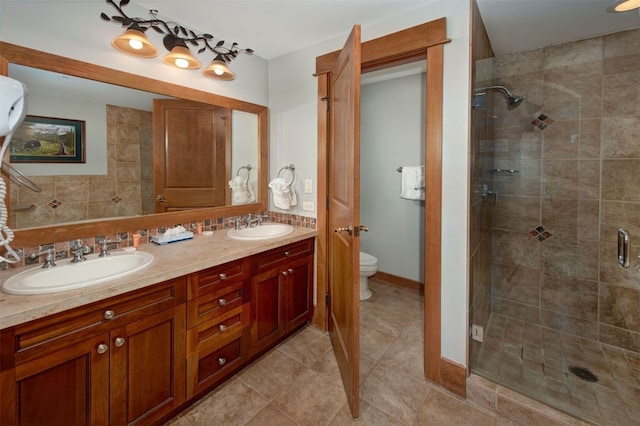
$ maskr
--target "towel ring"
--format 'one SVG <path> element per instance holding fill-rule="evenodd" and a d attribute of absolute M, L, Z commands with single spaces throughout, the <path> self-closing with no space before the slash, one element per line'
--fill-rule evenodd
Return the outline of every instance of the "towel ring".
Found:
<path fill-rule="evenodd" d="M 250 172 L 252 169 L 251 165 L 249 163 L 248 165 L 239 167 L 237 171 L 236 176 L 239 176 L 242 169 L 246 169 L 247 171 L 247 176 L 246 178 L 248 182 L 250 177 Z"/>
<path fill-rule="evenodd" d="M 281 168 L 278 173 L 278 177 L 282 177 L 281 175 L 283 171 L 287 170 L 290 171 L 291 175 L 291 181 L 287 184 L 289 188 L 290 187 L 292 186 L 295 180 L 295 166 L 294 164 L 290 164 Z"/>

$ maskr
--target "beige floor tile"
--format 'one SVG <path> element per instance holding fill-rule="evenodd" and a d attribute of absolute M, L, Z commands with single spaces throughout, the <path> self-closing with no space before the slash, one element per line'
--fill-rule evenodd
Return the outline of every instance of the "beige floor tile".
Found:
<path fill-rule="evenodd" d="M 451 425 L 462 426 L 466 425 L 481 426 L 492 426 L 495 422 L 495 417 L 480 410 L 472 406 L 465 401 L 444 393 L 436 389 L 431 389 L 431 391 L 423 404 L 420 408 L 415 423 L 417 425 Z"/>
<path fill-rule="evenodd" d="M 285 414 L 271 405 L 268 405 L 247 423 L 247 426 L 295 426 L 298 424 L 295 422 Z"/>
<path fill-rule="evenodd" d="M 280 345 L 278 349 L 307 366 L 313 365 L 325 352 L 331 348 L 331 343 L 328 334 L 322 332 L 312 327 L 306 327 Z"/>
<path fill-rule="evenodd" d="M 203 399 L 198 405 L 194 406 L 181 414 L 178 425 L 244 425 L 264 408 L 268 405 L 268 400 L 258 393 L 234 377 L 221 388 Z"/>
<path fill-rule="evenodd" d="M 252 388 L 269 400 L 272 400 L 282 387 L 287 385 L 303 372 L 307 370 L 307 367 L 287 354 L 277 349 L 271 351 L 265 355 L 238 374 L 238 378 Z"/>
<path fill-rule="evenodd" d="M 423 382 L 414 379 L 388 366 L 383 366 L 377 365 L 361 387 L 361 398 L 383 411 L 407 424 L 411 424 L 417 415 L 418 411 L 422 406 L 431 388 Z"/>
<path fill-rule="evenodd" d="M 360 328 L 360 352 L 377 361 L 383 357 L 385 353 L 392 345 L 395 341 L 394 337 L 366 324 L 362 324 Z"/>
<path fill-rule="evenodd" d="M 334 419 L 330 422 L 329 426 L 351 426 L 355 425 L 368 426 L 400 426 L 406 424 L 392 417 L 391 416 L 365 401 L 361 400 L 360 403 L 360 416 L 355 419 L 352 417 L 349 406 L 345 404 L 338 413 Z"/>
<path fill-rule="evenodd" d="M 300 425 L 326 425 L 332 420 L 340 409 L 347 401 L 343 386 L 328 378 L 308 369 L 281 389 L 272 401 L 273 405 L 281 410 Z"/>

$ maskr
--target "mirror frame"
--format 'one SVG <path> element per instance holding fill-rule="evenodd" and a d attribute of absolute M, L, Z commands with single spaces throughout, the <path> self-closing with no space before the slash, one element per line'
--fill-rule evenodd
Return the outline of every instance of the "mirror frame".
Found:
<path fill-rule="evenodd" d="M 14 247 L 29 247 L 47 243 L 112 234 L 156 227 L 187 223 L 264 211 L 268 209 L 267 181 L 268 177 L 268 107 L 243 101 L 138 75 L 64 57 L 0 41 L 0 74 L 7 76 L 10 63 L 32 67 L 116 85 L 203 103 L 218 105 L 222 107 L 254 113 L 258 116 L 258 179 L 257 202 L 251 204 L 205 208 L 182 211 L 151 214 L 131 217 L 99 219 L 86 221 L 15 230 Z M 8 177 L 3 174 L 6 183 L 10 185 Z"/>

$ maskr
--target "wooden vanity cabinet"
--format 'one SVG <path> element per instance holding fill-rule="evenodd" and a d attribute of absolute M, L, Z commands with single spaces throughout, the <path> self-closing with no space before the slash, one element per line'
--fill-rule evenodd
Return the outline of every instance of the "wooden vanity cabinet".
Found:
<path fill-rule="evenodd" d="M 152 423 L 185 402 L 185 318 L 186 279 L 183 277 L 6 329 L 0 333 L 0 395 L 1 401 L 0 424 L 123 424 Z"/>
<path fill-rule="evenodd" d="M 313 314 L 313 265 L 314 239 L 309 239 L 255 255 L 252 260 L 251 331 L 252 354 L 259 353 L 273 346 L 284 336 L 309 321 Z"/>
<path fill-rule="evenodd" d="M 188 315 L 187 346 L 186 352 L 187 360 L 187 397 L 190 398 L 217 385 L 239 369 L 247 362 L 249 355 L 250 288 L 251 258 L 247 257 L 188 275 L 188 296 L 187 311 Z"/>

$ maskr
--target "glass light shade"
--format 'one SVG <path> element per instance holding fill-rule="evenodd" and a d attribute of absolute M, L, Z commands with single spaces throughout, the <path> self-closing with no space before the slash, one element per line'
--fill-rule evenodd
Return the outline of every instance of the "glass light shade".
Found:
<path fill-rule="evenodd" d="M 612 13 L 625 12 L 635 9 L 640 8 L 640 0 L 621 0 L 617 1 L 607 8 L 607 11 Z"/>
<path fill-rule="evenodd" d="M 143 32 L 139 30 L 129 28 L 122 35 L 112 40 L 112 46 L 116 49 L 121 52 L 140 57 L 149 58 L 155 57 L 159 54 L 157 48 L 148 40 Z"/>
<path fill-rule="evenodd" d="M 228 67 L 225 62 L 221 59 L 216 58 L 208 67 L 203 70 L 203 75 L 213 78 L 223 80 L 231 80 L 235 79 L 235 75 Z"/>
<path fill-rule="evenodd" d="M 163 62 L 168 65 L 183 69 L 196 69 L 200 68 L 201 64 L 190 52 L 188 48 L 181 46 L 176 46 L 171 49 L 173 50 L 163 58 Z"/>

